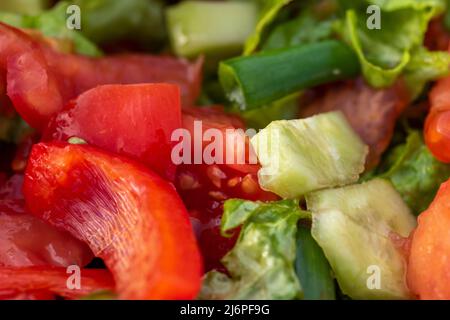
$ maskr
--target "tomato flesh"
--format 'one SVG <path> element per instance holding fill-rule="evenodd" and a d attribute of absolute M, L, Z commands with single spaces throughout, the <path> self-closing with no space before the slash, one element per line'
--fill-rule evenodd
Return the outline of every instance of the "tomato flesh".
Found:
<path fill-rule="evenodd" d="M 412 236 L 412 241 L 410 247 L 410 254 L 408 264 L 407 276 L 408 284 L 412 292 L 417 295 L 421 299 L 450 299 L 450 232 L 450 181 L 446 181 L 440 188 L 434 200 L 428 209 L 419 216 L 418 221 L 418 226 Z"/>
<path fill-rule="evenodd" d="M 54 228 L 43 221 L 26 212 L 23 201 L 21 200 L 0 200 L 0 266 L 20 267 L 29 266 L 43 266 L 47 265 L 64 267 L 75 264 L 81 267 L 86 265 L 93 259 L 93 255 L 90 249 L 82 242 L 74 238 L 69 234 Z"/>
<path fill-rule="evenodd" d="M 256 174 L 260 167 L 258 164 L 248 163 L 248 154 L 245 155 L 246 162 L 242 164 L 183 164 L 178 167 L 176 185 L 178 191 L 190 213 L 191 219 L 196 226 L 197 236 L 204 260 L 206 272 L 213 269 L 225 271 L 220 261 L 224 255 L 232 249 L 238 236 L 238 232 L 231 238 L 222 237 L 220 233 L 220 223 L 223 212 L 223 204 L 226 199 L 233 198 L 238 198 L 251 200 L 270 201 L 278 199 L 277 196 L 260 188 Z M 189 131 L 194 143 L 196 139 L 203 139 L 194 133 L 194 121 L 202 121 L 203 131 L 212 128 L 218 129 L 224 134 L 227 129 L 243 129 L 244 125 L 241 119 L 233 115 L 227 115 L 221 107 L 206 108 L 192 108 L 183 110 L 183 127 Z M 246 150 L 249 150 L 248 138 L 241 136 L 245 140 Z M 225 142 L 226 148 L 234 147 L 232 143 Z M 206 147 L 207 143 L 202 142 L 202 150 Z"/>
<path fill-rule="evenodd" d="M 32 213 L 44 219 L 50 224 L 69 231 L 72 235 L 87 243 L 97 257 L 101 257 L 114 276 L 119 297 L 125 299 L 194 299 L 200 289 L 202 272 L 201 259 L 187 212 L 181 200 L 172 186 L 145 167 L 129 160 L 85 145 L 71 145 L 55 142 L 38 144 L 33 147 L 25 175 L 24 192 L 27 205 Z"/>
<path fill-rule="evenodd" d="M 199 93 L 201 73 L 201 60 L 194 64 L 190 64 L 186 61 L 173 58 L 134 54 L 119 55 L 95 58 L 57 52 L 46 44 L 36 40 L 18 29 L 0 23 L 0 69 L 7 73 L 5 78 L 0 75 L 0 82 L 6 81 L 6 92 L 19 114 L 33 127 L 41 131 L 45 129 L 50 118 L 59 111 L 72 99 L 87 90 L 102 84 L 121 84 L 167 82 L 180 86 L 183 103 L 188 106 L 193 104 Z M 4 82 L 0 87 L 5 87 Z"/>
<path fill-rule="evenodd" d="M 173 180 L 176 168 L 171 158 L 172 143 L 171 136 L 174 130 L 181 127 L 181 117 L 180 94 L 177 86 L 168 84 L 139 84 L 137 85 L 108 85 L 100 86 L 83 93 L 52 119 L 43 137 L 43 141 L 59 140 L 66 141 L 72 137 L 82 138 L 88 143 L 109 151 L 130 156 L 144 163 L 164 177 Z"/>

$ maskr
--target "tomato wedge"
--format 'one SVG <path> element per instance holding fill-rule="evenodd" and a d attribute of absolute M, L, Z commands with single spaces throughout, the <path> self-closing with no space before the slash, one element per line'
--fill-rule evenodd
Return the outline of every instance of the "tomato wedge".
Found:
<path fill-rule="evenodd" d="M 114 291 L 114 282 L 109 272 L 105 269 L 80 269 L 80 289 L 74 288 L 70 289 L 67 283 L 70 274 L 68 274 L 66 268 L 45 266 L 47 267 L 24 267 L 20 268 L 4 267 L 0 267 L 0 299 L 52 299 L 52 292 L 54 295 L 70 299 L 76 299 L 97 291 L 107 290 Z"/>
<path fill-rule="evenodd" d="M 96 256 L 101 257 L 114 276 L 119 297 L 125 299 L 194 299 L 200 289 L 202 272 L 201 259 L 186 209 L 172 185 L 168 183 L 142 165 L 86 145 L 71 145 L 59 142 L 38 144 L 33 147 L 26 171 L 24 185 L 24 193 L 27 204 L 32 213 L 44 219 L 50 224 L 66 230 L 76 237 L 88 244 Z"/>
<path fill-rule="evenodd" d="M 90 249 L 82 242 L 74 238 L 68 233 L 61 231 L 47 224 L 43 221 L 26 212 L 23 201 L 21 200 L 0 200 L 0 266 L 20 267 L 29 266 L 41 266 L 48 265 L 65 267 L 71 265 L 85 266 L 93 259 L 93 255 Z"/>
<path fill-rule="evenodd" d="M 448 163 L 450 162 L 450 88 L 450 77 L 446 77 L 438 81 L 429 94 L 431 108 L 425 123 L 424 135 L 426 144 L 435 157 L 440 161 Z"/>
<path fill-rule="evenodd" d="M 43 137 L 43 141 L 59 140 L 66 141 L 71 137 L 82 138 L 90 144 L 109 151 L 130 156 L 144 163 L 164 177 L 173 180 L 175 175 L 175 166 L 171 159 L 171 153 L 172 147 L 171 136 L 174 130 L 181 127 L 181 118 L 180 95 L 178 87 L 170 84 L 136 84 L 134 85 L 108 85 L 100 86 L 83 93 L 52 119 Z"/>
<path fill-rule="evenodd" d="M 450 180 L 442 184 L 434 200 L 428 209 L 419 216 L 418 221 L 418 226 L 413 234 L 411 243 L 407 274 L 408 284 L 412 292 L 419 296 L 420 299 L 450 299 L 450 232 Z"/>
<path fill-rule="evenodd" d="M 0 74 L 0 82 L 6 81 L 6 92 L 19 114 L 33 127 L 39 130 L 45 129 L 50 117 L 59 111 L 72 99 L 76 97 L 81 93 L 96 86 L 104 84 L 124 84 L 166 82 L 178 85 L 181 90 L 182 100 L 185 105 L 192 105 L 199 93 L 201 78 L 201 59 L 192 65 L 186 61 L 168 57 L 159 57 L 147 55 L 133 54 L 117 55 L 98 58 L 94 58 L 58 52 L 51 48 L 46 43 L 40 42 L 16 28 L 0 23 L 0 70 L 4 70 L 6 77 Z M 0 88 L 5 87 L 5 83 L 0 83 Z"/>
<path fill-rule="evenodd" d="M 245 163 L 241 164 L 236 163 L 216 164 L 183 164 L 178 167 L 177 171 L 176 188 L 190 212 L 191 220 L 195 227 L 205 266 L 206 271 L 214 269 L 225 270 L 219 261 L 235 244 L 237 237 L 225 238 L 220 233 L 220 224 L 223 211 L 223 202 L 230 198 L 238 198 L 252 200 L 271 201 L 279 198 L 274 194 L 264 191 L 260 188 L 256 174 L 260 167 L 258 164 L 248 163 L 248 153 L 249 149 L 248 138 L 244 135 L 237 134 L 236 139 L 244 139 L 243 144 L 246 148 Z M 203 141 L 202 137 L 195 133 L 194 121 L 201 121 L 203 131 L 213 128 L 219 130 L 225 135 L 227 129 L 244 129 L 244 123 L 238 116 L 226 114 L 221 106 L 193 108 L 183 108 L 183 127 L 189 131 L 192 138 L 192 143 L 201 145 L 203 150 L 209 144 Z M 224 139 L 225 149 L 233 148 L 238 145 Z M 235 150 L 234 154 L 238 154 L 240 150 Z"/>

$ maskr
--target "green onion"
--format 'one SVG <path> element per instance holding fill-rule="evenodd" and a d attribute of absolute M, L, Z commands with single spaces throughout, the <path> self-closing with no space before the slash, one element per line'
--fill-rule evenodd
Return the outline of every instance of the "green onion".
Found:
<path fill-rule="evenodd" d="M 192 57 L 202 53 L 218 53 L 222 54 L 236 53 L 240 51 L 247 38 L 251 33 L 255 27 L 258 16 L 258 8 L 254 2 L 220 2 L 198 1 L 184 1 L 177 5 L 168 8 L 166 14 L 169 32 L 173 49 L 177 55 L 187 57 Z"/>
<path fill-rule="evenodd" d="M 358 59 L 352 50 L 346 45 L 339 41 L 332 40 L 311 44 L 262 52 L 251 56 L 234 58 L 220 63 L 219 70 L 220 81 L 229 99 L 238 105 L 241 110 L 246 110 L 259 107 L 272 102 L 303 89 L 338 80 L 356 76 L 360 70 Z"/>
<path fill-rule="evenodd" d="M 302 224 L 299 224 L 297 235 L 297 252 L 295 264 L 296 272 L 301 284 L 304 294 L 304 300 L 335 300 L 336 298 L 335 284 L 331 268 L 323 252 L 323 251 L 313 238 L 312 239 L 310 228 Z"/>

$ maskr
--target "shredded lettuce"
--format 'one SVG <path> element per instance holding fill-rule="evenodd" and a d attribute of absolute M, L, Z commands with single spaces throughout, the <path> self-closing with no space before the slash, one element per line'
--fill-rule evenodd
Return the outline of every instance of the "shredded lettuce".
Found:
<path fill-rule="evenodd" d="M 424 143 L 422 138 L 418 131 L 412 131 L 408 137 L 406 143 L 395 148 L 388 156 L 388 165 L 389 169 L 380 176 L 389 179 L 416 216 L 426 209 L 432 201 L 441 183 L 445 182 L 450 176 L 450 166 L 435 159 Z"/>
<path fill-rule="evenodd" d="M 364 3 L 346 1 L 344 7 L 349 8 L 346 12 L 345 21 L 341 27 L 341 32 L 357 53 L 360 60 L 365 78 L 373 87 L 384 87 L 392 85 L 411 62 L 410 70 L 420 58 L 413 58 L 414 53 L 423 54 L 421 50 L 425 34 L 429 21 L 443 11 L 445 7 L 445 0 L 366 0 Z M 380 18 L 380 29 L 368 29 L 367 24 L 368 15 L 366 11 L 369 4 L 377 5 L 382 10 Z"/>
<path fill-rule="evenodd" d="M 315 16 L 310 10 L 304 10 L 298 17 L 278 25 L 274 29 L 269 35 L 262 48 L 264 50 L 274 49 L 316 42 L 331 38 L 334 32 L 334 21 L 331 19 L 324 20 L 322 21 Z"/>
<path fill-rule="evenodd" d="M 253 0 L 259 4 L 261 8 L 258 22 L 256 26 L 255 30 L 251 36 L 247 39 L 244 50 L 244 55 L 249 55 L 256 51 L 262 40 L 263 34 L 266 30 L 266 29 L 276 17 L 282 8 L 292 2 L 292 0 Z"/>
<path fill-rule="evenodd" d="M 236 199 L 225 201 L 221 231 L 227 235 L 231 230 L 241 226 L 240 234 L 236 245 L 222 260 L 231 277 L 216 271 L 209 272 L 205 277 L 203 287 L 199 299 L 294 299 L 302 296 L 302 290 L 294 269 L 294 262 L 296 255 L 296 244 L 297 222 L 301 217 L 305 217 L 306 213 L 300 210 L 298 201 L 286 200 L 270 203 L 254 202 Z"/>
<path fill-rule="evenodd" d="M 294 199 L 316 190 L 344 185 L 356 182 L 363 171 L 368 148 L 350 126 L 341 112 L 328 112 L 304 119 L 274 121 L 250 140 L 262 167 L 258 173 L 259 182 L 262 188 L 275 193 L 284 198 Z"/>

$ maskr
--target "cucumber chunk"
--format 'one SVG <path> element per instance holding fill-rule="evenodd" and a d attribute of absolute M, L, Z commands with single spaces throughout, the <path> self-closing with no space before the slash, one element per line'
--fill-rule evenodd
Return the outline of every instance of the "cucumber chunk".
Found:
<path fill-rule="evenodd" d="M 263 168 L 258 172 L 259 182 L 262 188 L 273 192 L 284 198 L 297 198 L 309 192 L 332 187 L 340 186 L 356 182 L 363 171 L 368 148 L 350 126 L 341 112 L 330 112 L 303 119 L 274 121 L 252 138 L 251 143 Z"/>
<path fill-rule="evenodd" d="M 173 49 L 177 55 L 187 57 L 193 57 L 201 53 L 212 54 L 217 54 L 238 53 L 242 48 L 245 41 L 254 29 L 256 25 L 258 16 L 258 8 L 253 2 L 223 2 L 201 1 L 184 1 L 179 4 L 169 7 L 166 12 L 169 33 Z"/>
<path fill-rule="evenodd" d="M 399 194 L 387 180 L 376 179 L 365 183 L 341 188 L 319 191 L 306 196 L 307 206 L 312 213 L 312 236 L 322 248 L 334 271 L 341 290 L 347 295 L 355 299 L 409 299 L 410 294 L 405 282 L 406 262 L 402 254 L 393 241 L 392 234 L 407 237 L 416 225 L 415 219 Z"/>

